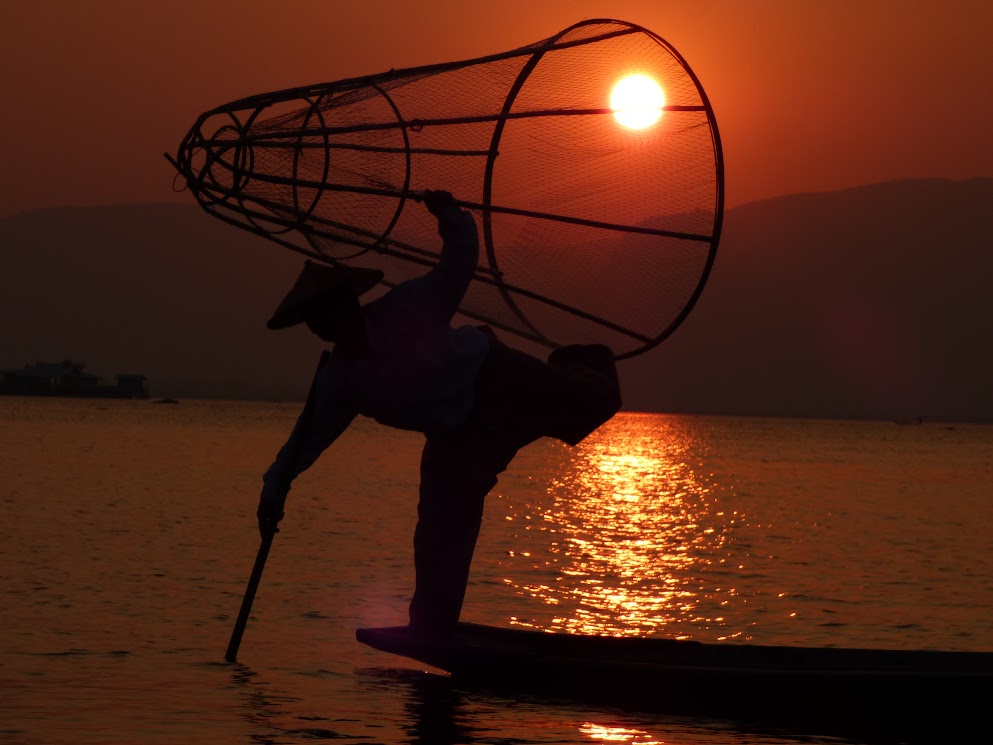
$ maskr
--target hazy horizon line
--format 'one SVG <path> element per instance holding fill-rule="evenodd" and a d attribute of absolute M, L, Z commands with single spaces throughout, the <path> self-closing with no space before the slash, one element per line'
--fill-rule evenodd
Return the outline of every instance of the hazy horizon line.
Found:
<path fill-rule="evenodd" d="M 964 183 L 975 181 L 993 180 L 993 175 L 977 175 L 959 178 L 944 176 L 915 176 L 885 179 L 827 189 L 784 192 L 734 203 L 725 203 L 725 212 L 749 205 L 797 196 L 831 194 L 902 183 L 927 182 Z M 177 199 L 169 200 L 164 199 L 153 201 L 90 203 L 76 203 L 56 205 L 49 205 L 19 210 L 8 213 L 0 213 L 0 221 L 55 210 L 75 210 L 150 207 L 156 206 L 201 209 L 197 203 L 183 203 Z"/>

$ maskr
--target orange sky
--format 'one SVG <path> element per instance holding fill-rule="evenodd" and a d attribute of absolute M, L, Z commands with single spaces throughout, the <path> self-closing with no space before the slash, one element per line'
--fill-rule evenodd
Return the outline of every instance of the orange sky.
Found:
<path fill-rule="evenodd" d="M 0 216 L 46 206 L 175 201 L 193 204 L 188 194 L 171 193 L 172 172 L 161 153 L 174 150 L 201 111 L 249 94 L 497 52 L 542 39 L 584 18 L 610 17 L 642 24 L 667 40 L 688 60 L 712 99 L 724 143 L 729 205 L 792 192 L 825 190 L 904 177 L 935 176 L 958 178 L 993 175 L 993 101 L 988 93 L 993 75 L 993 4 L 955 0 L 907 3 L 896 0 L 643 1 L 527 0 L 344 1 L 192 0 L 146 3 L 129 0 L 36 0 L 0 5 L 0 58 L 4 95 L 0 130 L 3 170 Z"/>

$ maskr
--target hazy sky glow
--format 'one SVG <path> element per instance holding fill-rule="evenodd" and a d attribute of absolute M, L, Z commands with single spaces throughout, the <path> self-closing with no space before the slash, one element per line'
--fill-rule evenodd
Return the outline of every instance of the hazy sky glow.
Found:
<path fill-rule="evenodd" d="M 138 3 L 122 0 L 34 0 L 30 3 L 4 3 L 0 11 L 0 50 L 5 96 L 0 136 L 5 171 L 0 216 L 50 206 L 190 200 L 170 192 L 171 170 L 161 153 L 172 152 L 196 117 L 208 108 L 249 94 L 503 51 L 539 40 L 585 18 L 610 17 L 641 24 L 666 39 L 686 58 L 711 97 L 724 141 L 729 205 L 799 191 L 818 191 L 905 177 L 934 176 L 957 178 L 993 175 L 993 102 L 988 95 L 993 55 L 987 36 L 993 25 L 993 5 L 957 0 L 942 2 L 775 0 L 757 3 L 551 0 L 378 2 L 215 0 Z"/>

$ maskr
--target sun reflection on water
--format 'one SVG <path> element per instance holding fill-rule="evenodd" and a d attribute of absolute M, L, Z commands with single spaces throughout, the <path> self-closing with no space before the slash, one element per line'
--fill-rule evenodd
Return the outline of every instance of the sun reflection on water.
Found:
<path fill-rule="evenodd" d="M 662 745 L 661 741 L 654 739 L 647 733 L 641 730 L 619 727 L 613 727 L 587 722 L 582 725 L 580 732 L 596 742 L 603 743 L 630 743 L 638 745 Z"/>
<path fill-rule="evenodd" d="M 528 557 L 533 563 L 529 583 L 504 578 L 519 594 L 531 596 L 554 610 L 549 618 L 513 618 L 516 625 L 557 632 L 616 635 L 643 635 L 664 630 L 667 637 L 690 638 L 705 628 L 721 640 L 738 636 L 743 632 L 725 628 L 721 607 L 737 594 L 733 587 L 715 586 L 714 579 L 734 576 L 724 570 L 731 533 L 744 516 L 720 509 L 719 490 L 697 466 L 701 453 L 688 420 L 655 417 L 659 426 L 649 428 L 637 414 L 617 417 L 573 449 L 559 477 L 550 483 L 544 496 L 506 519 L 519 522 L 517 550 L 511 557 Z"/>

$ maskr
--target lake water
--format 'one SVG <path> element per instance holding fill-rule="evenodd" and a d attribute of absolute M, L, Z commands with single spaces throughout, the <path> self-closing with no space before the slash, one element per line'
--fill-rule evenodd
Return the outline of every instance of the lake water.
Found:
<path fill-rule="evenodd" d="M 299 405 L 285 403 L 104 401 L 0 397 L 0 495 L 4 532 L 0 547 L 0 743 L 298 743 L 478 745 L 629 743 L 633 745 L 824 742 L 816 732 L 781 732 L 716 720 L 657 715 L 462 688 L 415 663 L 371 650 L 353 641 L 356 626 L 404 624 L 413 578 L 411 560 L 420 437 L 359 420 L 292 489 L 235 666 L 222 659 L 259 544 L 254 515 L 262 473 L 292 426 Z M 523 451 L 490 496 L 462 619 L 565 632 L 657 635 L 713 642 L 993 651 L 993 426 L 621 414 L 575 448 L 544 440 Z"/>

